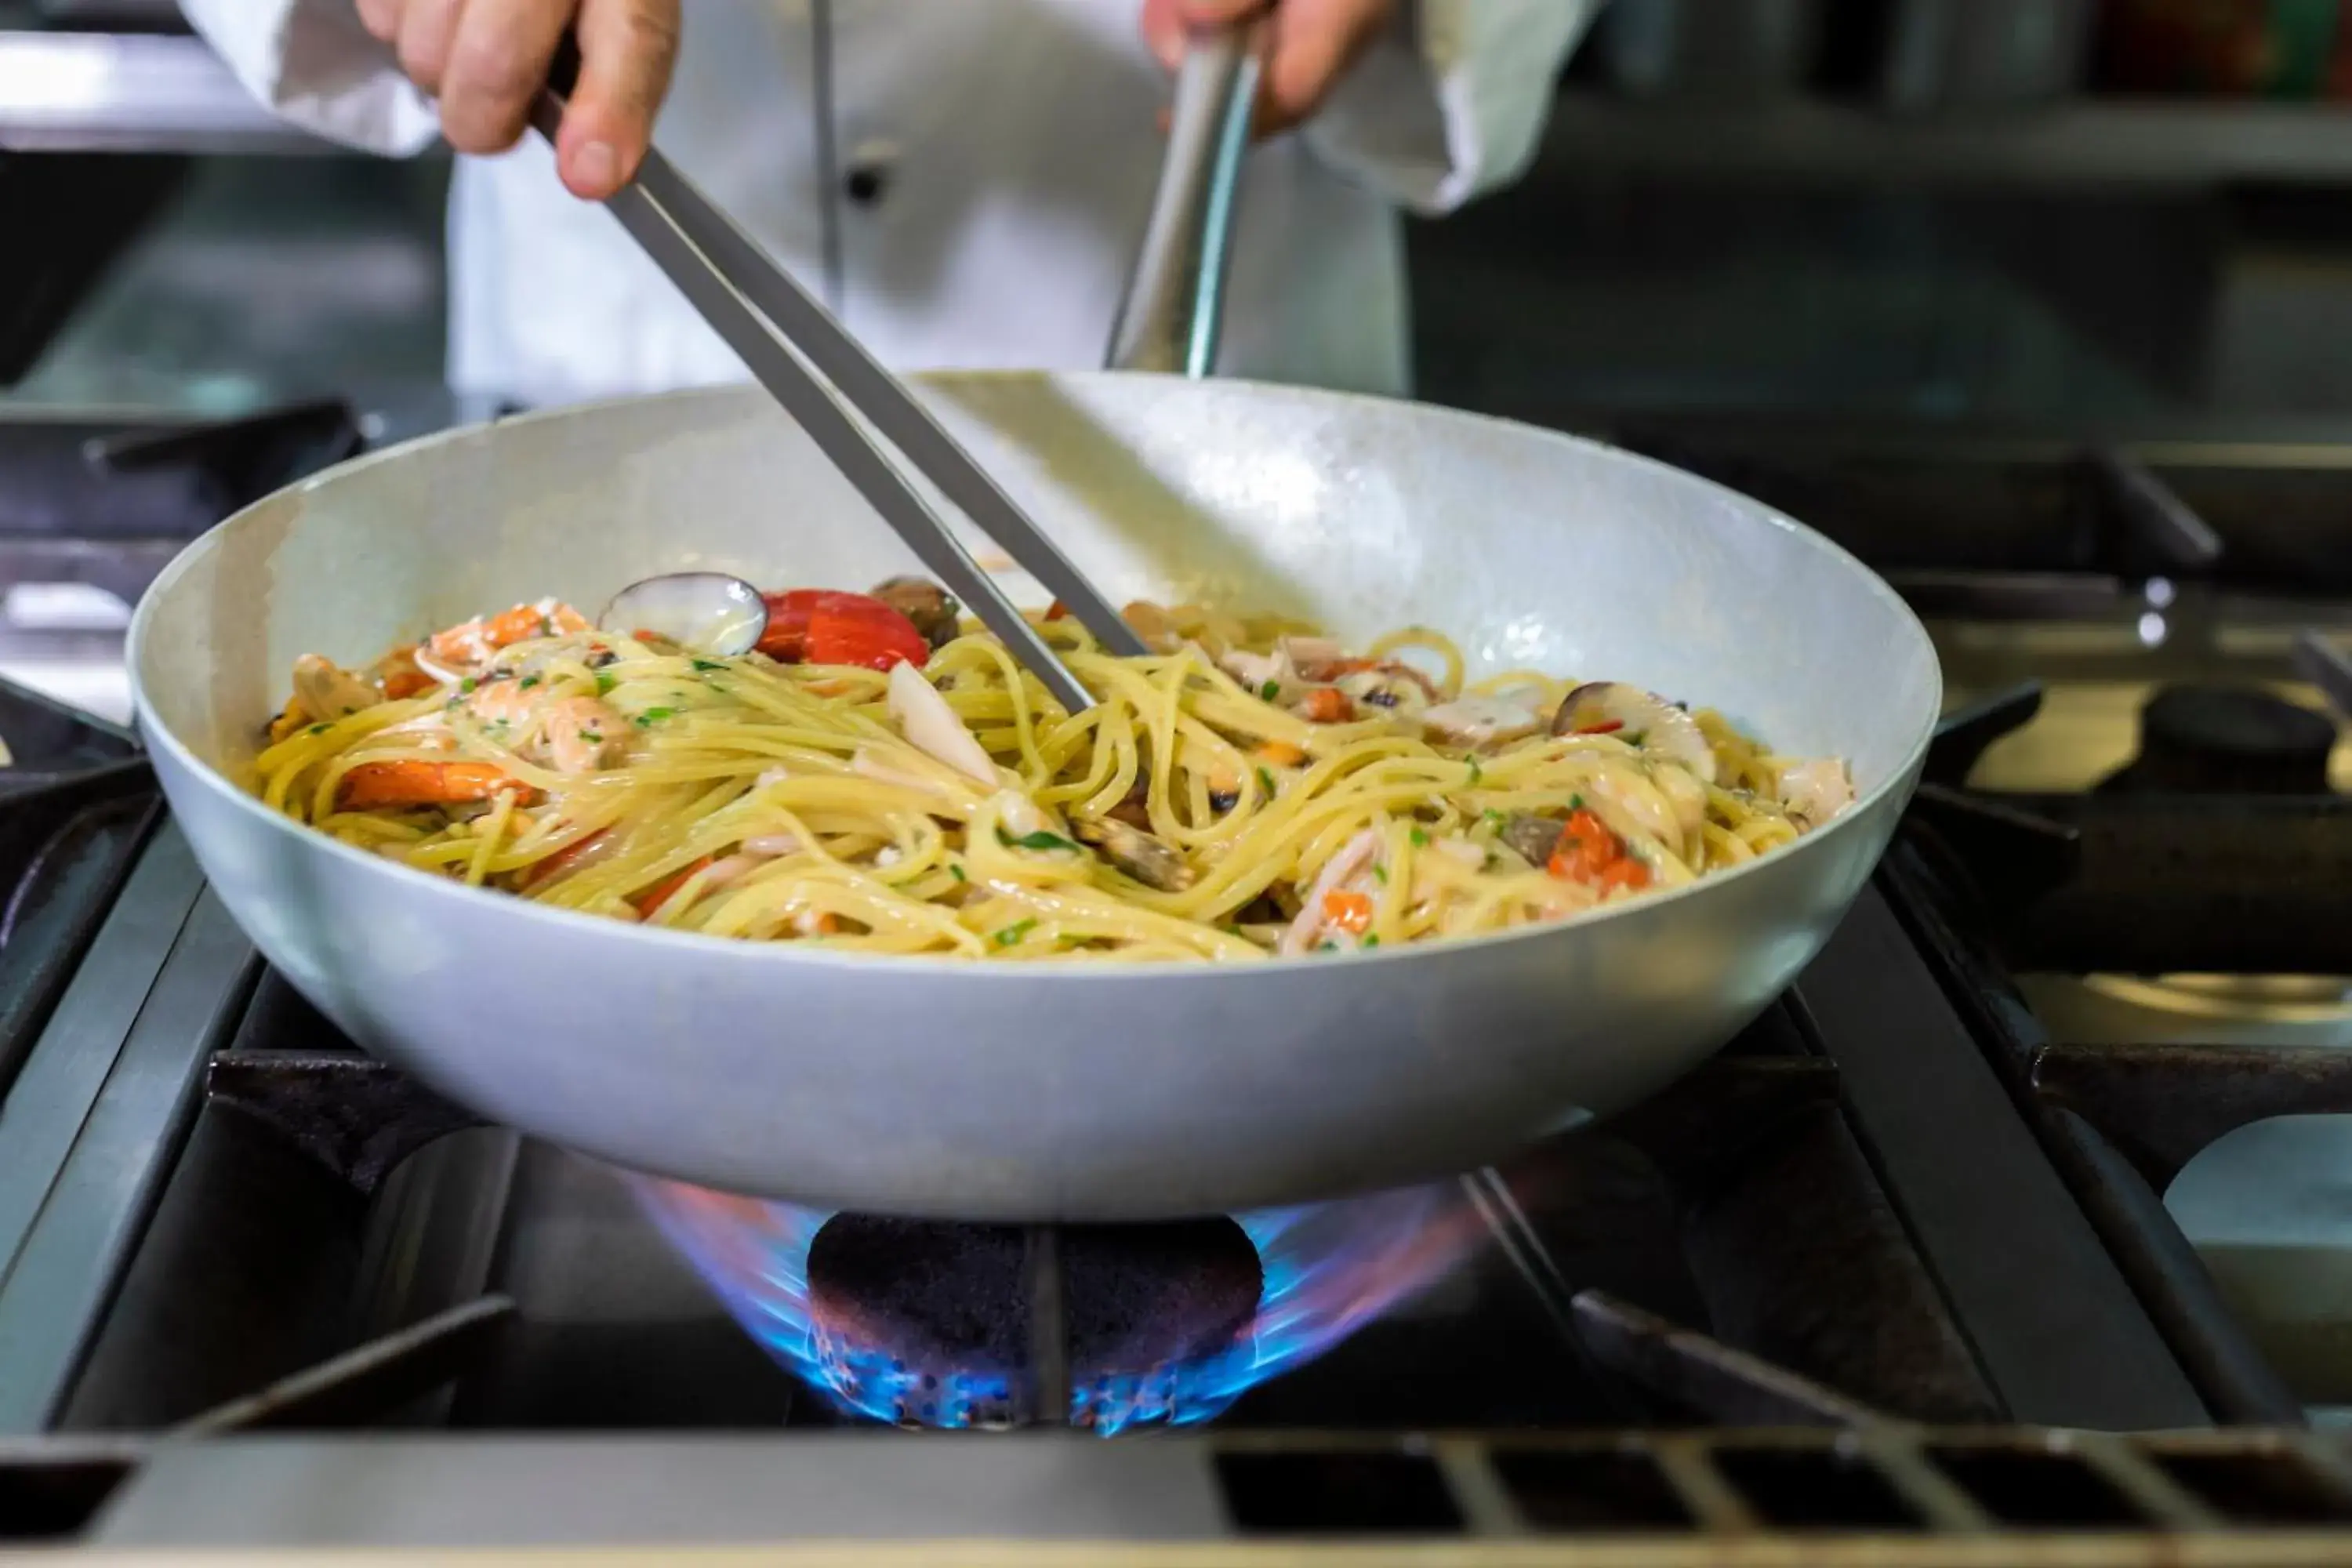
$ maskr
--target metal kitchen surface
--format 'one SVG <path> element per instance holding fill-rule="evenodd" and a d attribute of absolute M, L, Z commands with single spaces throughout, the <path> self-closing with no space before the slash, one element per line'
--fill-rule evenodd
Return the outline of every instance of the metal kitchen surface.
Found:
<path fill-rule="evenodd" d="M 1690 428 L 1617 434 L 1786 504 L 1882 568 L 1933 623 L 1957 695 L 1918 805 L 1873 887 L 1799 985 L 1721 1057 L 1637 1110 L 1433 1188 L 1171 1226 L 1019 1230 L 815 1213 L 646 1181 L 485 1125 L 360 1054 L 261 966 L 208 893 L 124 736 L 0 689 L 0 722 L 22 773 L 0 845 L 0 1541 L 131 1549 L 644 1545 L 867 1542 L 890 1561 L 1050 1557 L 1271 1563 L 1312 1542 L 1349 1541 L 1368 1561 L 2086 1563 L 2352 1561 L 2352 1456 L 2327 1423 L 2352 1396 L 2352 1331 L 2316 1281 L 2352 1255 L 2326 1200 L 2352 1100 L 2343 894 L 2352 846 L 2342 722 L 2352 579 L 2329 535 L 2352 505 L 2352 448 L 1831 441 Z M 357 436 L 326 407 L 231 432 L 21 443 L 47 465 L 0 470 L 12 573 L 133 593 L 190 515 Z"/>

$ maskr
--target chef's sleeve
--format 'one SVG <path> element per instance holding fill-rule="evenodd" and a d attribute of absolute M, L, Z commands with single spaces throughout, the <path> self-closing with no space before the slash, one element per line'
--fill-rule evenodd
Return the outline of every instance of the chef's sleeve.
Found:
<path fill-rule="evenodd" d="M 358 150 L 403 157 L 422 151 L 438 135 L 434 106 L 400 74 L 393 51 L 365 32 L 352 0 L 179 0 L 183 14 L 256 98 L 286 121 L 321 137 Z"/>
<path fill-rule="evenodd" d="M 1305 132 L 1310 147 L 1337 170 L 1419 214 L 1443 214 L 1521 174 L 1534 154 L 1567 57 L 1601 7 L 1601 0 L 1406 0 L 1396 29 L 1370 51 Z"/>

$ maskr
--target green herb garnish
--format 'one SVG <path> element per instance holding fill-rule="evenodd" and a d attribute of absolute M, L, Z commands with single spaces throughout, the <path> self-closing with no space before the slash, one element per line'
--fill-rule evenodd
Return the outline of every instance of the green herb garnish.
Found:
<path fill-rule="evenodd" d="M 648 728 L 656 722 L 674 717 L 677 710 L 667 707 L 655 707 L 647 710 L 636 719 L 635 722 L 640 727 Z"/>
<path fill-rule="evenodd" d="M 596 673 L 596 689 L 599 696 L 606 695 L 613 690 L 617 684 L 617 679 L 607 671 L 599 669 Z"/>
<path fill-rule="evenodd" d="M 309 735 L 314 737 L 325 734 L 332 728 L 331 724 L 325 722 L 320 722 L 310 726 L 306 732 Z"/>
<path fill-rule="evenodd" d="M 1269 679 L 1261 686 L 1259 695 L 1264 701 L 1272 702 L 1277 699 L 1281 689 L 1279 681 Z"/>
<path fill-rule="evenodd" d="M 1425 830 L 1416 826 L 1410 830 L 1409 840 L 1414 847 L 1426 847 L 1431 841 Z"/>
<path fill-rule="evenodd" d="M 694 670 L 704 673 L 719 671 L 727 668 L 721 663 L 698 658 L 691 659 L 691 666 Z"/>
<path fill-rule="evenodd" d="M 1017 944 L 1040 923 L 1035 918 L 1024 920 L 995 932 L 992 939 L 994 944 L 1001 948 L 1008 948 Z"/>
<path fill-rule="evenodd" d="M 1380 944 L 1380 937 L 1375 933 L 1366 935 L 1360 944 L 1360 948 L 1367 950 L 1377 948 Z"/>
<path fill-rule="evenodd" d="M 1584 808 L 1584 797 L 1580 794 L 1572 795 L 1570 803 L 1570 810 L 1580 810 Z"/>
<path fill-rule="evenodd" d="M 593 744 L 601 744 L 604 738 L 601 731 L 590 730 L 582 730 L 582 738 Z"/>
<path fill-rule="evenodd" d="M 1481 784 L 1483 777 L 1483 770 L 1479 762 L 1475 756 L 1467 760 L 1467 785 L 1474 787 Z"/>
<path fill-rule="evenodd" d="M 1389 881 L 1389 874 L 1384 865 L 1376 863 L 1372 868 L 1373 874 L 1377 882 L 1385 886 Z"/>
<path fill-rule="evenodd" d="M 1040 851 L 1058 851 L 1079 852 L 1080 846 L 1069 839 L 1047 831 L 1040 830 L 1015 837 L 1001 826 L 996 830 L 999 842 L 1004 846 Z"/>
<path fill-rule="evenodd" d="M 1482 813 L 1480 821 L 1499 832 L 1507 825 L 1507 819 L 1501 811 L 1494 809 L 1489 809 Z"/>
<path fill-rule="evenodd" d="M 961 865 L 950 864 L 948 868 L 952 879 L 960 883 L 968 881 L 968 876 Z"/>
<path fill-rule="evenodd" d="M 1270 797 L 1276 794 L 1276 781 L 1269 769 L 1260 764 L 1255 770 L 1263 793 Z"/>
<path fill-rule="evenodd" d="M 1643 745 L 1646 734 L 1646 731 L 1635 731 L 1623 737 L 1629 745 L 1638 748 Z"/>
<path fill-rule="evenodd" d="M 530 675 L 521 679 L 519 684 L 519 689 L 530 689 L 541 684 L 541 678 L 536 675 Z"/>

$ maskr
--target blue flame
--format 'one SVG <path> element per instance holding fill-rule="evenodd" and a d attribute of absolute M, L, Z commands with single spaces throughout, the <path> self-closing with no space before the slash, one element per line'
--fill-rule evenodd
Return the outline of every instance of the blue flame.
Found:
<path fill-rule="evenodd" d="M 1475 1212 L 1452 1184 L 1236 1217 L 1260 1258 L 1263 1284 L 1256 1316 L 1229 1343 L 1181 1362 L 1119 1368 L 1087 1378 L 1072 1392 L 1071 1424 L 1106 1436 L 1137 1426 L 1198 1424 L 1222 1413 L 1250 1388 L 1313 1360 L 1449 1270 L 1473 1247 L 1482 1228 Z M 1013 1418 L 1015 1368 L 911 1365 L 877 1347 L 850 1321 L 813 1311 L 807 1273 L 809 1248 L 829 1214 L 650 1180 L 639 1180 L 639 1194 L 667 1237 L 691 1260 L 736 1319 L 787 1368 L 848 1413 L 898 1425 L 957 1428 L 1006 1425 Z"/>

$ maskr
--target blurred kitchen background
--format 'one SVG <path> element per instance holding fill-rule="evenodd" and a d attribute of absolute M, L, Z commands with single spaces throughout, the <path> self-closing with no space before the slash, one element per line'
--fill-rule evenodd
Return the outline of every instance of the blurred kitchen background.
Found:
<path fill-rule="evenodd" d="M 1431 399 L 1558 423 L 1589 409 L 1788 413 L 2080 429 L 2238 422 L 2334 427 L 2352 404 L 2352 8 L 2337 0 L 1617 0 L 1561 83 L 1559 112 L 1525 184 L 1454 220 L 1415 229 L 1421 394 Z M 0 380 L 16 404 L 234 412 L 329 392 L 394 423 L 431 421 L 441 366 L 441 159 L 398 164 L 329 154 L 268 122 L 178 26 L 171 0 L 0 0 Z"/>

